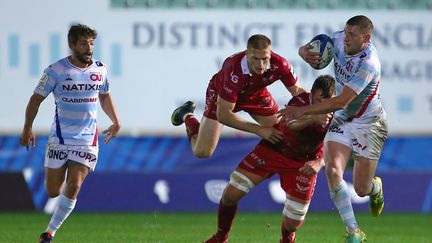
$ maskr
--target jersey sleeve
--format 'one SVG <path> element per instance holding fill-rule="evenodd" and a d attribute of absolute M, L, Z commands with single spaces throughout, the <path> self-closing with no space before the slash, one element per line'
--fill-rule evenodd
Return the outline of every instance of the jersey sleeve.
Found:
<path fill-rule="evenodd" d="M 304 106 L 310 104 L 309 97 L 309 93 L 308 93 L 305 92 L 293 97 L 292 97 L 290 101 L 288 102 L 288 106 Z"/>
<path fill-rule="evenodd" d="M 220 91 L 219 92 L 219 96 L 225 100 L 229 102 L 236 103 L 237 100 L 240 92 L 242 88 L 242 85 L 243 81 L 240 75 L 235 72 L 235 69 L 233 64 L 229 64 L 222 68 L 223 69 L 221 75 L 222 73 L 222 87 Z"/>
<path fill-rule="evenodd" d="M 109 78 L 107 72 L 104 76 L 104 80 L 102 84 L 101 89 L 99 91 L 100 94 L 105 94 L 109 93 L 110 89 L 109 84 Z"/>
<path fill-rule="evenodd" d="M 346 85 L 352 89 L 357 95 L 361 93 L 369 84 L 371 81 L 375 79 L 378 74 L 378 70 L 377 69 L 371 60 L 366 60 L 368 61 L 361 61 L 361 62 L 357 70 L 350 80 Z"/>
<path fill-rule="evenodd" d="M 39 94 L 45 97 L 49 95 L 54 89 L 56 85 L 55 76 L 55 74 L 51 68 L 46 68 L 43 73 L 43 74 L 38 83 L 34 91 L 34 92 Z"/>
<path fill-rule="evenodd" d="M 281 58 L 282 65 L 281 80 L 285 87 L 290 87 L 296 84 L 297 80 L 298 79 L 296 74 L 295 73 L 292 65 L 288 63 L 288 61 L 283 58 Z"/>

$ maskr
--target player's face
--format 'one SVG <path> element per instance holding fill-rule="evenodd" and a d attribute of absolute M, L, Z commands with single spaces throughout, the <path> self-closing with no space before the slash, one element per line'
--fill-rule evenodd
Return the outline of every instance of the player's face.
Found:
<path fill-rule="evenodd" d="M 270 61 L 271 53 L 271 46 L 268 46 L 267 48 L 259 50 L 260 49 L 248 48 L 247 51 L 247 59 L 249 68 L 253 74 L 261 75 L 262 74 L 267 70 L 267 67 Z"/>
<path fill-rule="evenodd" d="M 329 99 L 331 97 L 325 97 L 324 98 L 323 93 L 321 89 L 317 89 L 313 92 L 312 93 L 312 102 L 313 104 L 318 103 L 320 103 L 324 101 L 325 100 Z"/>
<path fill-rule="evenodd" d="M 344 42 L 345 46 L 345 53 L 348 55 L 354 55 L 360 53 L 366 46 L 370 39 L 369 34 L 366 34 L 361 32 L 359 27 L 354 25 L 346 25 L 345 28 L 345 37 Z"/>
<path fill-rule="evenodd" d="M 70 47 L 71 48 L 73 57 L 78 61 L 85 66 L 91 64 L 92 62 L 92 58 L 94 46 L 94 37 L 80 36 L 78 40 L 75 44 L 71 44 Z"/>

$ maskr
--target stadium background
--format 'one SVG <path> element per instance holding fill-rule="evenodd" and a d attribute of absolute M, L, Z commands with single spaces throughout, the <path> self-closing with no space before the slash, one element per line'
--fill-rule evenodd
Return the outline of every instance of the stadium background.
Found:
<path fill-rule="evenodd" d="M 121 135 L 110 143 L 100 145 L 100 157 L 96 171 L 85 182 L 76 208 L 76 212 L 146 212 L 215 211 L 223 189 L 229 178 L 229 173 L 259 139 L 253 136 L 226 128 L 215 155 L 207 160 L 192 157 L 183 127 L 171 127 L 170 116 L 173 109 L 190 98 L 198 103 L 197 114 L 201 115 L 207 82 L 217 70 L 225 57 L 245 48 L 245 42 L 252 33 L 265 33 L 272 39 L 274 51 L 287 58 L 293 65 L 301 83 L 308 89 L 318 73 L 332 73 L 332 66 L 319 72 L 314 71 L 301 61 L 297 54 L 297 48 L 319 33 L 330 33 L 343 27 L 346 20 L 353 15 L 364 14 L 373 19 L 376 30 L 374 40 L 383 63 L 382 98 L 389 115 L 390 137 L 385 145 L 377 172 L 383 179 L 386 196 L 386 212 L 412 212 L 430 214 L 432 210 L 432 93 L 431 89 L 432 75 L 432 2 L 425 0 L 350 1 L 242 0 L 233 1 L 213 0 L 155 0 L 41 1 L 30 8 L 26 0 L 0 2 L 0 167 L 1 211 L 29 209 L 39 211 L 51 212 L 55 202 L 48 199 L 43 187 L 43 161 L 44 149 L 53 114 L 53 100 L 51 96 L 43 103 L 34 124 L 38 146 L 28 152 L 19 145 L 19 135 L 23 124 L 25 106 L 44 68 L 51 63 L 68 54 L 66 35 L 71 23 L 83 22 L 99 32 L 94 57 L 108 65 L 110 73 L 110 85 L 123 125 Z M 240 210 L 251 211 L 280 212 L 285 196 L 279 187 L 277 177 L 259 186 L 241 203 Z M 316 212 L 335 210 L 329 198 L 324 176 L 321 172 L 316 191 L 310 210 Z M 290 98 L 281 84 L 274 84 L 270 89 L 281 106 Z M 367 199 L 354 198 L 355 207 L 361 211 L 367 211 Z M 100 111 L 99 129 L 104 129 L 110 122 Z"/>

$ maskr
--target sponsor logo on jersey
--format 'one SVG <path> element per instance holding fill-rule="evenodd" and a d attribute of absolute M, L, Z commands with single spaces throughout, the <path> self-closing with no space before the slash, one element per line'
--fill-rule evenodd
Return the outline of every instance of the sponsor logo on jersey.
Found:
<path fill-rule="evenodd" d="M 367 147 L 367 145 L 363 145 L 359 143 L 357 139 L 353 139 L 352 141 L 352 145 L 355 147 L 360 148 L 358 149 L 365 150 Z"/>
<path fill-rule="evenodd" d="M 233 70 L 230 74 L 231 78 L 231 81 L 234 83 L 238 83 L 239 79 L 239 77 L 233 73 Z"/>
<path fill-rule="evenodd" d="M 346 73 L 344 68 L 337 62 L 335 60 L 334 66 L 335 70 L 335 74 L 343 77 L 345 81 L 346 80 L 348 80 L 352 77 L 350 75 Z"/>
<path fill-rule="evenodd" d="M 63 84 L 62 87 L 63 90 L 70 91 L 84 91 L 98 91 L 101 89 L 102 85 L 98 84 Z"/>
<path fill-rule="evenodd" d="M 43 90 L 45 89 L 46 84 L 49 79 L 48 75 L 45 73 L 43 73 L 42 77 L 41 77 L 37 86 L 38 89 Z"/>
<path fill-rule="evenodd" d="M 71 98 L 63 97 L 62 100 L 63 102 L 74 103 L 93 103 L 97 102 L 98 98 L 97 97 L 87 98 Z"/>
<path fill-rule="evenodd" d="M 96 73 L 92 73 L 90 76 L 90 80 L 95 81 L 102 81 L 103 77 L 103 75 L 101 74 Z"/>
<path fill-rule="evenodd" d="M 96 155 L 86 152 L 80 151 L 71 151 L 72 154 L 85 160 L 89 162 L 95 162 L 97 159 Z"/>

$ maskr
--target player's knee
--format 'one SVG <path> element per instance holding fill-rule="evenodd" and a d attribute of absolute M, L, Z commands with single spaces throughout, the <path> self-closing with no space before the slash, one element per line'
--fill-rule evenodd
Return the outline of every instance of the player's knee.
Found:
<path fill-rule="evenodd" d="M 213 149 L 201 148 L 195 148 L 194 150 L 193 148 L 193 153 L 195 157 L 200 158 L 207 158 L 212 156 L 214 152 L 214 150 Z"/>
<path fill-rule="evenodd" d="M 237 171 L 235 171 L 231 174 L 229 184 L 235 188 L 245 193 L 248 193 L 255 185 L 248 177 L 241 173 Z"/>
<path fill-rule="evenodd" d="M 327 178 L 332 179 L 338 178 L 342 178 L 341 173 L 341 171 L 336 167 L 327 167 L 325 171 L 326 175 Z"/>
<path fill-rule="evenodd" d="M 294 220 L 289 218 L 285 216 L 284 219 L 284 229 L 289 232 L 294 232 L 301 228 L 302 225 L 304 221 L 303 220 L 299 221 L 300 220 Z"/>
<path fill-rule="evenodd" d="M 310 203 L 300 203 L 295 201 L 288 198 L 287 198 L 284 205 L 283 214 L 286 218 L 287 218 L 292 220 L 286 220 L 287 222 L 292 221 L 298 221 L 298 225 L 296 226 L 297 223 L 293 222 L 290 224 L 292 228 L 296 228 L 301 226 L 301 222 L 304 220 L 307 213 L 308 209 Z"/>
<path fill-rule="evenodd" d="M 77 195 L 80 189 L 81 185 L 82 184 L 77 181 L 70 181 L 66 183 L 66 189 L 69 195 Z"/>
<path fill-rule="evenodd" d="M 60 195 L 60 191 L 59 189 L 55 189 L 47 187 L 46 189 L 47 193 L 50 198 L 54 198 Z"/>

